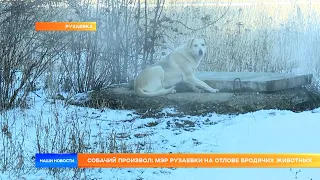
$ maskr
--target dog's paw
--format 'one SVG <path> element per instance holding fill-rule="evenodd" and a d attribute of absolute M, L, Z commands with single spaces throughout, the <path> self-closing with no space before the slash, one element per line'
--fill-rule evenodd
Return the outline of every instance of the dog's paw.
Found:
<path fill-rule="evenodd" d="M 175 94 L 173 93 L 177 93 L 176 92 L 175 86 L 170 88 L 170 93 Z"/>
<path fill-rule="evenodd" d="M 219 92 L 219 89 L 215 89 L 211 90 L 212 93 L 216 93 Z"/>

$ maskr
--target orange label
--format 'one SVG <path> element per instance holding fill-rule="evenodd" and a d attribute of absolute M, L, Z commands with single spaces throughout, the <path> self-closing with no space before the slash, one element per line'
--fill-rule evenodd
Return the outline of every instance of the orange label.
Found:
<path fill-rule="evenodd" d="M 38 31 L 96 31 L 96 22 L 36 22 L 35 25 L 35 30 Z"/>
<path fill-rule="evenodd" d="M 81 168 L 132 168 L 161 168 L 159 167 L 167 168 L 171 167 L 180 168 L 294 168 L 298 167 L 302 168 L 313 167 L 320 167 L 320 154 L 84 154 L 78 153 L 78 167 Z"/>

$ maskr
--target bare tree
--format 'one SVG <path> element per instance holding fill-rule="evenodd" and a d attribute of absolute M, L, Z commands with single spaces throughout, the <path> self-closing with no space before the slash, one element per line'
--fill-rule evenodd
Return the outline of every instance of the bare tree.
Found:
<path fill-rule="evenodd" d="M 34 22 L 41 20 L 37 17 L 47 18 L 53 15 L 54 11 L 52 13 L 48 13 L 45 6 L 55 6 L 57 2 L 43 1 L 10 1 L 1 3 L 1 17 L 5 17 L 0 22 L 1 27 L 0 30 L 0 66 L 1 71 L 0 94 L 1 106 L 0 110 L 10 108 L 16 105 L 21 105 L 25 100 L 28 94 L 33 88 L 36 81 L 54 59 L 63 46 L 56 46 L 57 41 L 62 37 L 61 34 L 51 33 L 39 33 L 34 30 Z"/>
<path fill-rule="evenodd" d="M 22 89 L 30 89 L 31 85 L 44 71 L 49 66 L 50 66 L 48 79 L 53 82 L 55 77 L 58 83 L 51 83 L 52 86 L 64 87 L 64 90 L 72 90 L 75 92 L 82 92 L 94 89 L 99 89 L 109 84 L 114 84 L 126 82 L 142 69 L 160 58 L 154 54 L 162 47 L 161 42 L 168 38 L 173 38 L 169 31 L 178 31 L 179 26 L 191 31 L 197 31 L 214 24 L 215 22 L 223 17 L 225 13 L 216 20 L 207 23 L 203 26 L 196 29 L 190 28 L 179 20 L 167 16 L 164 7 L 166 0 L 145 1 L 137 0 L 82 0 L 80 1 L 66 1 L 66 5 L 62 6 L 64 1 L 54 1 L 53 5 L 51 1 L 20 2 L 14 3 L 5 3 L 2 13 L 7 17 L 2 22 L 2 36 L 1 40 L 6 48 L 2 48 L 3 60 L 2 80 L 1 89 L 3 92 L 2 100 L 8 107 L 12 106 L 18 98 L 19 92 L 29 92 Z M 96 21 L 98 28 L 96 32 L 43 33 L 36 33 L 33 29 L 33 24 L 37 19 L 35 15 L 25 16 L 27 14 L 35 11 L 35 7 L 42 7 L 35 14 L 45 17 L 49 20 L 74 21 Z M 15 73 L 12 73 L 12 68 L 21 71 L 25 78 L 23 77 L 20 85 L 13 85 Z M 55 11 L 50 13 L 45 10 L 49 6 L 55 6 Z M 15 26 L 20 23 L 23 30 L 18 31 Z M 15 64 L 23 63 L 23 66 L 16 67 Z M 52 64 L 53 60 L 57 60 L 58 63 Z M 13 11 L 18 7 L 20 11 Z M 30 77 L 37 77 L 30 81 Z M 38 61 L 29 61 L 33 58 Z M 22 63 L 21 58 L 26 62 Z M 41 68 L 41 71 L 34 71 Z M 4 50 L 9 47 L 10 50 Z M 15 25 L 11 24 L 16 21 Z M 19 63 L 11 64 L 18 61 Z M 55 70 L 59 70 L 58 74 Z M 56 73 L 58 76 L 52 75 Z M 12 61 L 12 58 L 17 60 Z"/>

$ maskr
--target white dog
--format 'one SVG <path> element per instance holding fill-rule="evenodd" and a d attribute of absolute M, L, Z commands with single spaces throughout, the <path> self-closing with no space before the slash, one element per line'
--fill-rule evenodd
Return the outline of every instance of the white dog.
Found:
<path fill-rule="evenodd" d="M 201 88 L 209 92 L 215 93 L 219 91 L 218 89 L 214 89 L 209 86 L 204 82 L 195 77 L 194 74 L 200 62 L 204 56 L 206 51 L 206 44 L 204 39 L 190 39 L 183 45 L 175 49 L 168 55 L 159 61 L 144 70 L 135 78 L 134 83 L 134 90 L 139 96 L 146 97 L 152 97 L 157 96 L 164 95 L 176 92 L 175 87 L 178 83 L 184 82 L 196 92 L 202 92 Z"/>

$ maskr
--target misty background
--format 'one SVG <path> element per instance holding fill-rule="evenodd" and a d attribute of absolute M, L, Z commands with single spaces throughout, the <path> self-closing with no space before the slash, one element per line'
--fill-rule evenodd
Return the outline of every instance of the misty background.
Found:
<path fill-rule="evenodd" d="M 133 78 L 143 69 L 154 62 L 191 37 L 203 37 L 207 39 L 208 52 L 199 67 L 199 71 L 287 72 L 300 73 L 310 73 L 314 75 L 313 85 L 317 87 L 319 83 L 320 52 L 319 47 L 320 42 L 319 23 L 320 4 L 316 1 L 217 1 L 211 1 L 147 0 L 85 0 L 73 1 L 69 0 L 43 1 L 38 0 L 34 1 L 3 1 L 0 6 L 0 73 L 1 77 L 0 94 L 2 109 L 7 109 L 15 106 L 24 104 L 27 96 L 31 91 L 38 87 L 37 82 L 42 82 L 47 94 L 52 97 L 63 91 L 71 94 L 100 89 L 111 84 L 126 83 Z M 35 21 L 93 21 L 97 23 L 97 32 L 36 32 L 34 26 Z"/>

